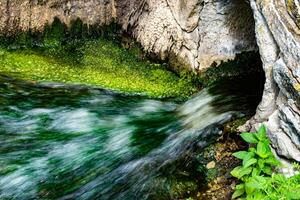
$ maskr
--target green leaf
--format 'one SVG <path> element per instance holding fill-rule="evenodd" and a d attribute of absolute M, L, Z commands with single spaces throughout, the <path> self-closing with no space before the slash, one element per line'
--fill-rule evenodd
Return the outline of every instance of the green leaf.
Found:
<path fill-rule="evenodd" d="M 266 198 L 265 192 L 264 194 L 262 191 L 256 191 L 255 193 L 251 195 L 247 195 L 246 199 L 249 200 L 269 200 L 269 198 Z M 243 200 L 245 200 L 244 198 Z M 278 200 L 277 198 L 276 200 Z"/>
<path fill-rule="evenodd" d="M 292 200 L 299 200 L 300 198 L 300 188 L 296 188 L 298 189 L 292 191 L 288 193 L 288 198 Z"/>
<path fill-rule="evenodd" d="M 261 169 L 255 168 L 254 168 L 252 172 L 251 176 L 256 176 L 260 175 L 261 171 Z"/>
<path fill-rule="evenodd" d="M 279 166 L 280 164 L 280 162 L 273 156 L 269 156 L 265 161 L 265 163 L 269 164 L 273 166 Z"/>
<path fill-rule="evenodd" d="M 246 168 L 256 163 L 257 163 L 257 159 L 253 158 L 252 158 L 248 160 L 247 159 L 244 163 L 243 161 L 243 167 Z"/>
<path fill-rule="evenodd" d="M 264 189 L 266 187 L 267 179 L 270 179 L 262 176 L 254 176 L 255 181 L 259 184 L 258 187 L 258 189 Z"/>
<path fill-rule="evenodd" d="M 239 159 L 243 159 L 247 156 L 248 152 L 246 151 L 238 151 L 240 152 L 236 152 L 232 154 L 233 156 Z"/>
<path fill-rule="evenodd" d="M 251 152 L 256 153 L 256 149 L 252 147 L 250 147 L 248 151 Z"/>
<path fill-rule="evenodd" d="M 265 174 L 272 175 L 273 172 L 271 167 L 267 166 L 266 166 L 262 168 L 262 170 Z"/>
<path fill-rule="evenodd" d="M 293 167 L 294 169 L 299 171 L 300 170 L 300 166 L 299 163 L 294 162 L 293 165 Z"/>
<path fill-rule="evenodd" d="M 264 143 L 260 141 L 259 143 L 258 141 L 257 148 L 257 153 L 256 151 L 257 155 L 258 155 L 262 158 L 266 158 L 270 155 L 271 151 L 271 150 L 268 144 L 266 143 Z"/>
<path fill-rule="evenodd" d="M 244 188 L 242 189 L 238 189 L 233 193 L 232 198 L 232 199 L 236 199 L 236 198 L 241 196 L 245 193 L 245 189 Z"/>
<path fill-rule="evenodd" d="M 239 179 L 240 179 L 244 176 L 250 174 L 252 172 L 252 168 L 248 167 L 249 168 L 244 168 L 240 166 L 239 166 L 235 168 L 231 171 L 231 175 Z"/>
<path fill-rule="evenodd" d="M 256 190 L 263 189 L 265 187 L 266 183 L 266 179 L 264 177 L 260 176 L 257 176 L 249 178 L 245 184 L 245 189 L 247 194 L 251 194 L 255 192 Z"/>
<path fill-rule="evenodd" d="M 272 174 L 272 179 L 276 182 L 280 184 L 281 183 L 286 181 L 286 177 L 282 174 Z"/>
<path fill-rule="evenodd" d="M 234 177 L 239 178 L 240 176 L 242 167 L 240 166 L 235 167 L 231 172 L 231 175 Z"/>
<path fill-rule="evenodd" d="M 251 152 L 247 152 L 247 153 L 243 160 L 243 166 L 244 166 L 246 162 L 247 162 L 251 159 L 255 157 L 255 153 Z"/>
<path fill-rule="evenodd" d="M 235 186 L 235 189 L 238 189 L 236 190 L 240 189 L 244 189 L 245 185 L 243 184 L 239 184 Z"/>
<path fill-rule="evenodd" d="M 256 186 L 255 184 L 257 183 L 253 182 L 246 182 L 245 185 L 245 190 L 247 194 L 248 195 L 252 193 L 254 193 L 254 192 L 256 189 L 255 185 Z"/>
<path fill-rule="evenodd" d="M 258 140 L 256 138 L 254 133 L 250 133 L 244 132 L 246 133 L 242 133 L 241 136 L 243 139 L 245 141 L 249 143 L 253 143 L 254 144 L 258 143 Z"/>
<path fill-rule="evenodd" d="M 265 160 L 263 159 L 258 159 L 258 165 L 261 170 L 265 165 Z"/>
<path fill-rule="evenodd" d="M 257 133 L 257 138 L 261 141 L 265 140 L 267 138 L 266 135 L 266 131 L 267 133 L 265 125 L 261 125 Z"/>
<path fill-rule="evenodd" d="M 246 168 L 243 168 L 240 173 L 241 177 L 239 178 L 241 178 L 246 175 L 248 175 L 252 172 L 252 168 L 250 167 Z"/>

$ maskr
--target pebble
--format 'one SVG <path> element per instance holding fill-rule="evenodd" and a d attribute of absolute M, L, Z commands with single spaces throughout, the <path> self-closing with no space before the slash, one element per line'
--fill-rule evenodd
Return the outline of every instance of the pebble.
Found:
<path fill-rule="evenodd" d="M 210 162 L 206 165 L 207 170 L 208 169 L 213 169 L 217 166 L 216 165 L 215 161 L 212 161 Z"/>

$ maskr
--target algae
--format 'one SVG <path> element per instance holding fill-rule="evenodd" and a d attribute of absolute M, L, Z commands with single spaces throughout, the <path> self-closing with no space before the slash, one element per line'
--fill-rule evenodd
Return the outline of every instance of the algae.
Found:
<path fill-rule="evenodd" d="M 12 75 L 22 79 L 36 81 L 50 81 L 68 83 L 86 84 L 105 88 L 118 90 L 123 92 L 144 93 L 152 97 L 186 97 L 196 92 L 198 88 L 187 79 L 181 78 L 164 68 L 162 65 L 140 60 L 133 55 L 120 48 L 112 42 L 104 40 L 98 39 L 85 42 L 79 49 L 56 49 L 44 50 L 36 49 L 8 50 L 1 47 L 0 54 L 0 73 Z"/>
<path fill-rule="evenodd" d="M 186 98 L 195 93 L 199 90 L 199 86 L 195 83 L 185 76 L 180 76 L 168 70 L 165 64 L 151 61 L 144 56 L 139 46 L 135 43 L 126 49 L 122 47 L 122 37 L 119 31 L 119 27 L 115 24 L 108 25 L 104 27 L 88 27 L 79 20 L 72 22 L 72 26 L 68 27 L 62 23 L 56 18 L 51 26 L 47 25 L 42 33 L 30 31 L 26 32 L 21 32 L 14 36 L 1 38 L 0 53 L 0 73 L 15 77 L 20 79 L 41 82 L 55 82 L 85 84 L 128 93 L 136 93 L 150 96 L 156 98 L 168 98 L 173 97 Z"/>

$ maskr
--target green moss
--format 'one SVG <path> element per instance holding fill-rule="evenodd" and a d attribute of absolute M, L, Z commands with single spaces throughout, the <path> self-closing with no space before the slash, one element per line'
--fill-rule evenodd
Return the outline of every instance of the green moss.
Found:
<path fill-rule="evenodd" d="M 224 131 L 227 133 L 237 133 L 239 132 L 238 128 L 246 123 L 250 118 L 251 117 L 246 116 L 248 117 L 239 118 L 235 120 L 229 122 L 224 125 Z"/>
<path fill-rule="evenodd" d="M 218 177 L 219 173 L 218 169 L 216 168 L 212 168 L 214 169 L 208 169 L 206 173 L 206 179 L 209 183 L 210 182 L 214 180 Z"/>
<path fill-rule="evenodd" d="M 122 48 L 113 42 L 102 39 L 95 40 L 87 40 L 79 46 L 77 42 L 56 48 L 26 49 L 8 50 L 1 47 L 0 54 L 0 73 L 9 74 L 17 77 L 23 79 L 42 82 L 45 81 L 53 81 L 57 82 L 85 84 L 118 90 L 123 92 L 140 93 L 146 94 L 152 97 L 187 97 L 197 91 L 197 87 L 186 78 L 180 78 L 173 73 L 167 70 L 160 64 L 154 64 L 148 61 L 142 60 L 133 53 Z"/>
<path fill-rule="evenodd" d="M 50 25 L 46 25 L 44 29 L 43 38 L 44 38 L 43 43 L 44 46 L 49 47 L 58 47 L 64 39 L 67 28 L 58 18 L 55 18 L 51 26 Z"/>
<path fill-rule="evenodd" d="M 165 64 L 158 64 L 147 60 L 139 45 L 120 31 L 121 29 L 118 24 L 113 23 L 101 27 L 96 25 L 92 26 L 88 26 L 79 19 L 72 21 L 69 28 L 56 17 L 51 25 L 46 25 L 43 32 L 34 32 L 32 29 L 27 32 L 19 32 L 18 34 L 0 38 L 0 73 L 10 74 L 18 78 L 40 82 L 47 81 L 70 83 L 86 84 L 119 91 L 124 92 L 145 94 L 154 97 L 178 97 L 185 98 L 198 91 L 197 85 L 187 76 L 179 76 L 167 70 Z"/>

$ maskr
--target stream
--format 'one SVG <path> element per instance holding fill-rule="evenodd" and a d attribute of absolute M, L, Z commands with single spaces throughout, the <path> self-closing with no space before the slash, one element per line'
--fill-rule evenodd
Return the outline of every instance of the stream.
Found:
<path fill-rule="evenodd" d="M 261 96 L 258 90 L 261 86 L 256 77 L 222 81 L 210 87 L 203 90 L 186 102 L 182 102 L 171 99 L 151 99 L 142 96 L 121 94 L 116 92 L 79 85 L 66 85 L 55 83 L 36 83 L 23 81 L 0 75 L 0 200 L 13 199 L 19 200 L 36 199 L 77 199 L 81 200 L 96 199 L 106 200 L 155 199 L 178 199 L 178 186 L 189 184 L 191 178 L 199 178 L 191 163 L 195 152 L 204 148 L 221 133 L 222 124 L 233 119 L 253 114 Z"/>

